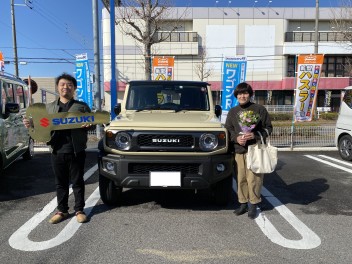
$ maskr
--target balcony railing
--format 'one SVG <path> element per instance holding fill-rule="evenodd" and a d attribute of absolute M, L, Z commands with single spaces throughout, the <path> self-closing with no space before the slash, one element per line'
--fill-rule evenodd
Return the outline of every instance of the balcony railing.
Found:
<path fill-rule="evenodd" d="M 156 40 L 164 39 L 165 42 L 198 42 L 198 36 L 197 32 L 157 32 L 154 37 Z"/>
<path fill-rule="evenodd" d="M 285 42 L 314 42 L 315 40 L 315 32 L 286 32 L 285 35 Z M 340 32 L 318 32 L 318 41 L 321 42 L 331 42 L 344 41 L 348 41 L 344 36 L 344 34 Z"/>

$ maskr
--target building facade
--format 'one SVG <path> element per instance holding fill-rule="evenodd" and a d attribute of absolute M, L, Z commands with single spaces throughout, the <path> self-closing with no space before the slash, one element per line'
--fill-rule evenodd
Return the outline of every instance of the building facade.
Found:
<path fill-rule="evenodd" d="M 315 49 L 315 8 L 257 8 L 207 7 L 183 8 L 172 9 L 160 31 L 156 33 L 156 38 L 169 33 L 170 21 L 177 21 L 177 30 L 171 33 L 165 42 L 152 45 L 152 56 L 174 56 L 174 80 L 200 80 L 197 70 L 197 65 L 203 64 L 206 57 L 206 69 L 210 70 L 210 76 L 203 80 L 211 84 L 215 102 L 219 105 L 221 101 L 222 79 L 222 65 L 226 57 L 237 57 L 247 56 L 247 68 L 246 81 L 252 85 L 255 91 L 255 101 L 260 104 L 277 106 L 281 105 L 292 106 L 294 102 L 296 59 L 298 54 L 313 54 Z M 318 54 L 324 54 L 324 62 L 319 87 L 317 106 L 327 108 L 333 111 L 338 111 L 341 99 L 341 93 L 344 88 L 352 84 L 351 69 L 352 53 L 352 43 L 345 41 L 334 29 L 331 22 L 339 8 L 319 8 L 318 42 Z M 115 45 L 116 61 L 116 74 L 118 94 L 118 100 L 122 100 L 126 83 L 131 80 L 141 80 L 145 78 L 144 71 L 144 50 L 140 43 L 131 37 L 125 34 L 121 27 L 127 26 L 120 21 L 125 8 L 119 7 L 116 11 Z M 103 36 L 104 94 L 105 109 L 110 109 L 111 52 L 110 39 L 110 13 L 103 8 L 102 25 Z"/>

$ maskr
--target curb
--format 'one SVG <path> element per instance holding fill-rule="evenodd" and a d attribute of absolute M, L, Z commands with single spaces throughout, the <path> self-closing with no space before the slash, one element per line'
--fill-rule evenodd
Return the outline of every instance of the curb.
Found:
<path fill-rule="evenodd" d="M 278 151 L 338 151 L 337 147 L 297 147 L 292 149 L 288 147 L 284 147 L 286 148 L 278 148 Z"/>
<path fill-rule="evenodd" d="M 337 147 L 297 147 L 292 149 L 288 147 L 286 147 L 282 148 L 278 147 L 278 151 L 318 151 L 336 151 L 338 150 Z M 35 147 L 34 150 L 36 152 L 50 152 L 50 151 L 49 147 Z M 99 150 L 96 148 L 87 148 L 86 151 L 89 152 L 96 152 Z"/>
<path fill-rule="evenodd" d="M 50 153 L 50 148 L 48 147 L 34 147 L 34 152 L 45 152 L 43 153 L 47 152 Z M 86 152 L 98 152 L 98 148 L 88 148 L 87 147 Z"/>

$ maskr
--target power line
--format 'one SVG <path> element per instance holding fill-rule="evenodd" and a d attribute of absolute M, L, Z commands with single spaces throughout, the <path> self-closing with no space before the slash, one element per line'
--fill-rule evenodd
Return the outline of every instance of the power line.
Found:
<path fill-rule="evenodd" d="M 32 10 L 36 13 L 41 16 L 46 20 L 48 21 L 60 30 L 67 34 L 69 38 L 70 38 L 78 44 L 82 46 L 87 48 L 88 41 L 87 43 L 86 39 L 88 39 L 83 35 L 79 33 L 68 23 L 63 21 L 62 18 L 59 18 L 52 13 L 48 9 L 44 8 L 44 5 L 39 3 L 40 4 L 35 5 Z M 91 48 L 91 45 L 89 45 L 89 48 Z"/>

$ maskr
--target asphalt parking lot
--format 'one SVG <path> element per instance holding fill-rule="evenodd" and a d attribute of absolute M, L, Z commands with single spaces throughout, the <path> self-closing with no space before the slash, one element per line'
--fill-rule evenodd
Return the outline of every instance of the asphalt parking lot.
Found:
<path fill-rule="evenodd" d="M 49 154 L 38 152 L 32 161 L 17 160 L 0 178 L 0 230 L 1 234 L 0 257 L 3 263 L 194 263 L 350 263 L 352 256 L 350 249 L 351 242 L 352 206 L 350 193 L 352 182 L 352 163 L 342 161 L 335 150 L 331 151 L 280 151 L 278 169 L 273 173 L 265 175 L 262 206 L 255 221 L 251 220 L 245 215 L 237 217 L 232 213 L 237 204 L 234 184 L 234 200 L 226 206 L 220 207 L 211 203 L 203 192 L 156 190 L 124 190 L 123 197 L 124 201 L 120 207 L 110 207 L 103 204 L 99 198 L 96 152 L 89 152 L 87 156 L 86 173 L 86 210 L 89 214 L 90 221 L 85 224 L 78 224 L 73 217 L 57 225 L 49 225 L 48 220 L 56 206 L 54 181 L 51 171 Z"/>

